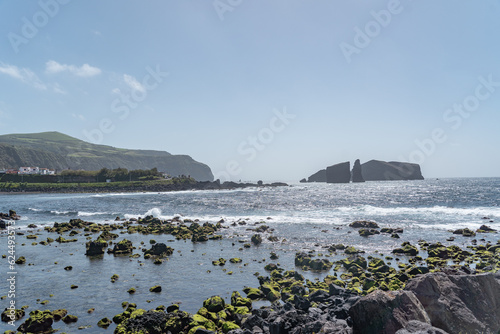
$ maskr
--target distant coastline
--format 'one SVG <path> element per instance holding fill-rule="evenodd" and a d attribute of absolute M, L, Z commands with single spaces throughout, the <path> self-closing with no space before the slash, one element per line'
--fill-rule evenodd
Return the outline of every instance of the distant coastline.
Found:
<path fill-rule="evenodd" d="M 193 190 L 223 190 L 238 189 L 254 187 L 267 187 L 288 186 L 288 184 L 279 182 L 267 184 L 261 182 L 255 183 L 238 183 L 229 181 L 221 183 L 218 181 L 197 181 L 191 178 L 175 178 L 168 180 L 162 180 L 140 181 L 122 182 L 78 183 L 0 183 L 0 194 L 46 193 L 101 193 L 124 192 L 163 192 Z"/>

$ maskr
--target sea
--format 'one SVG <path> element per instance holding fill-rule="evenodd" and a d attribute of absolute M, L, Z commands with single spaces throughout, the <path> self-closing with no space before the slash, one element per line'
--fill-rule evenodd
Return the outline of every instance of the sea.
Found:
<path fill-rule="evenodd" d="M 281 187 L 260 187 L 231 190 L 219 190 L 142 193 L 66 194 L 0 194 L 0 212 L 16 211 L 22 218 L 16 222 L 15 257 L 25 256 L 27 263 L 9 268 L 8 257 L 0 259 L 0 295 L 5 297 L 0 301 L 2 311 L 13 299 L 17 308 L 29 306 L 26 311 L 63 308 L 80 319 L 74 324 L 54 323 L 53 327 L 63 332 L 74 333 L 81 327 L 84 333 L 113 332 L 114 324 L 106 330 L 96 327 L 99 320 L 123 312 L 122 302 L 136 303 L 139 308 L 153 309 L 160 305 L 179 304 L 182 310 L 194 313 L 201 307 L 203 300 L 217 294 L 229 301 L 232 291 L 242 291 L 245 286 L 258 287 L 257 275 L 270 275 L 264 269 L 265 265 L 272 262 L 287 270 L 298 270 L 309 280 L 320 280 L 333 271 L 323 273 L 303 272 L 294 265 L 295 252 L 302 251 L 329 257 L 331 261 L 345 257 L 341 252 L 330 255 L 326 248 L 330 245 L 342 243 L 365 251 L 365 256 L 388 256 L 391 250 L 406 241 L 416 245 L 419 240 L 468 247 L 475 238 L 479 244 L 500 241 L 499 233 L 479 234 L 474 238 L 453 235 L 451 231 L 461 228 L 477 229 L 484 224 L 500 231 L 500 178 L 444 178 L 414 181 L 391 181 L 342 184 L 308 183 L 294 183 Z M 159 266 L 148 260 L 107 254 L 97 259 L 85 256 L 85 242 L 98 235 L 85 236 L 81 233 L 75 237 L 79 241 L 70 243 L 32 244 L 50 237 L 56 240 L 57 234 L 44 232 L 43 227 L 77 218 L 101 224 L 113 223 L 117 220 L 144 217 L 150 215 L 163 219 L 179 218 L 214 223 L 223 220 L 222 239 L 198 243 L 176 239 L 169 235 L 147 235 L 122 233 L 117 240 L 130 239 L 139 253 L 150 246 L 153 239 L 174 248 L 174 254 Z M 403 228 L 399 240 L 384 234 L 362 237 L 348 224 L 358 220 L 370 220 L 382 227 Z M 261 245 L 244 248 L 260 225 L 270 226 Z M 4 230 L 0 235 L 0 254 L 9 255 L 8 234 Z M 242 258 L 242 263 L 227 263 L 223 266 L 214 266 L 211 261 L 230 258 Z M 7 296 L 11 286 L 7 280 L 15 271 L 15 298 Z M 162 292 L 153 294 L 148 288 L 161 284 Z M 15 329 L 2 321 L 2 330 Z M 120 278 L 112 284 L 110 277 L 115 273 Z M 271 251 L 280 257 L 276 260 L 269 259 Z M 25 237 L 29 234 L 37 235 L 36 241 Z M 270 235 L 277 237 L 278 241 L 267 240 Z M 126 292 L 131 288 L 137 289 L 133 295 Z M 38 228 L 28 228 L 28 224 L 35 224 Z M 15 323 L 16 328 L 27 317 Z M 267 304 L 259 301 L 254 307 Z M 71 284 L 79 287 L 71 290 Z M 71 265 L 73 270 L 64 270 Z"/>

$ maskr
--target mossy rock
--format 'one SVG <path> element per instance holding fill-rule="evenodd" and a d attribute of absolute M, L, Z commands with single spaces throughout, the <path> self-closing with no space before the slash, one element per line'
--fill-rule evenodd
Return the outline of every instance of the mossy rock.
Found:
<path fill-rule="evenodd" d="M 212 297 L 208 299 L 203 302 L 203 307 L 204 307 L 210 312 L 218 312 L 224 309 L 225 304 L 224 299 L 219 296 L 212 296 Z"/>
<path fill-rule="evenodd" d="M 111 279 L 110 279 L 113 284 L 116 280 L 120 279 L 119 278 L 119 275 L 115 274 L 114 273 L 111 277 Z"/>
<path fill-rule="evenodd" d="M 272 271 L 278 269 L 278 266 L 274 263 L 270 263 L 268 264 L 263 268 L 267 271 Z"/>
<path fill-rule="evenodd" d="M 104 252 L 108 245 L 107 241 L 102 239 L 98 239 L 94 241 L 90 241 L 86 243 L 86 251 L 85 255 L 90 256 L 95 256 L 104 254 Z"/>
<path fill-rule="evenodd" d="M 127 254 L 131 254 L 133 251 L 133 246 L 132 242 L 126 239 L 125 239 L 123 240 L 122 240 L 116 244 L 115 244 L 113 248 L 112 253 L 116 255 Z"/>
<path fill-rule="evenodd" d="M 172 255 L 174 251 L 174 249 L 170 247 L 163 243 L 157 243 L 152 245 L 151 249 L 146 251 L 145 253 L 145 257 L 146 259 L 146 255 L 162 257 L 164 257 Z"/>
<path fill-rule="evenodd" d="M 135 288 L 131 288 L 126 291 L 130 294 L 132 294 L 136 292 L 136 289 Z"/>
<path fill-rule="evenodd" d="M 249 299 L 254 300 L 259 300 L 265 298 L 265 297 L 264 293 L 260 290 L 256 288 L 253 288 L 245 287 L 243 290 Z"/>
<path fill-rule="evenodd" d="M 274 302 L 280 299 L 281 297 L 281 293 L 273 289 L 270 289 L 267 294 L 266 297 L 266 299 L 272 302 Z"/>
<path fill-rule="evenodd" d="M 63 318 L 62 319 L 63 322 L 67 324 L 72 323 L 74 323 L 78 321 L 78 317 L 73 315 L 67 314 L 69 315 L 67 315 Z"/>
<path fill-rule="evenodd" d="M 162 287 L 159 285 L 157 285 L 152 287 L 148 290 L 151 292 L 153 292 L 158 293 L 162 291 Z"/>
<path fill-rule="evenodd" d="M 251 242 L 255 245 L 260 245 L 262 242 L 262 238 L 260 234 L 253 234 L 251 238 Z"/>
<path fill-rule="evenodd" d="M 23 333 L 35 333 L 52 332 L 53 316 L 51 311 L 47 310 L 43 311 L 39 310 L 34 310 L 29 313 L 30 317 L 17 329 Z"/>
<path fill-rule="evenodd" d="M 238 291 L 234 291 L 231 296 L 231 305 L 237 307 L 246 307 L 250 309 L 251 309 L 252 305 L 252 300 L 249 298 L 243 298 L 239 292 Z"/>
<path fill-rule="evenodd" d="M 377 230 L 373 229 L 369 229 L 361 228 L 363 229 L 359 229 L 358 232 L 360 236 L 367 237 L 373 235 L 379 234 L 381 233 Z"/>
<path fill-rule="evenodd" d="M 98 237 L 98 239 L 105 240 L 107 241 L 115 239 L 119 237 L 119 235 L 114 233 L 112 233 L 107 230 L 104 230 Z"/>
<path fill-rule="evenodd" d="M 356 249 L 355 247 L 351 246 L 350 246 L 344 249 L 344 251 L 345 254 L 354 254 L 365 253 L 364 251 Z"/>
<path fill-rule="evenodd" d="M 240 327 L 236 324 L 233 322 L 227 321 L 223 323 L 222 328 L 223 333 L 228 333 L 228 332 L 233 330 L 240 329 Z"/>
<path fill-rule="evenodd" d="M 374 222 L 370 221 L 357 221 L 350 223 L 349 226 L 355 228 L 379 228 L 378 224 Z"/>
<path fill-rule="evenodd" d="M 211 320 L 210 320 L 199 314 L 194 314 L 192 317 L 193 321 L 190 324 L 190 326 L 196 327 L 197 326 L 201 326 L 208 330 L 215 331 L 217 327 L 216 327 L 215 323 Z"/>
<path fill-rule="evenodd" d="M 2 312 L 1 317 L 1 321 L 6 322 L 16 321 L 24 317 L 25 315 L 25 311 L 22 309 L 16 309 L 12 310 L 7 308 Z"/>
<path fill-rule="evenodd" d="M 453 234 L 460 234 L 465 237 L 471 237 L 476 236 L 476 233 L 473 231 L 467 228 L 463 229 L 458 229 L 454 231 L 453 230 Z"/>
<path fill-rule="evenodd" d="M 15 263 L 18 264 L 25 264 L 26 262 L 26 258 L 24 256 L 20 256 L 20 257 L 16 259 Z"/>
<path fill-rule="evenodd" d="M 279 257 L 275 252 L 271 252 L 270 255 L 270 259 L 273 260 L 277 260 Z"/>
<path fill-rule="evenodd" d="M 392 251 L 392 253 L 397 254 L 403 254 L 411 256 L 413 256 L 417 255 L 419 251 L 417 247 L 412 245 L 409 242 L 405 242 L 400 245 L 402 246 L 401 248 L 397 248 Z"/>
<path fill-rule="evenodd" d="M 111 320 L 107 318 L 104 318 L 100 320 L 99 321 L 97 324 L 98 327 L 106 329 L 107 328 L 112 324 L 112 322 Z"/>
<path fill-rule="evenodd" d="M 35 235 L 27 235 L 26 238 L 29 239 L 37 239 L 37 236 Z"/>
<path fill-rule="evenodd" d="M 166 309 L 167 313 L 173 313 L 179 311 L 179 305 L 177 304 L 173 304 L 169 306 Z"/>
<path fill-rule="evenodd" d="M 231 258 L 229 261 L 232 263 L 241 263 L 242 261 L 242 259 L 238 258 Z"/>

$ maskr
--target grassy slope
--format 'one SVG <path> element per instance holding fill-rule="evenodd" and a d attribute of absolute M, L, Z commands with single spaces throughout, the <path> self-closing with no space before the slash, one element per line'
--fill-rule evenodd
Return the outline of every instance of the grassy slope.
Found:
<path fill-rule="evenodd" d="M 69 168 L 74 169 L 97 170 L 103 168 L 116 168 L 121 167 L 129 169 L 150 169 L 155 167 L 174 176 L 183 174 L 190 175 L 199 180 L 212 180 L 212 175 L 209 167 L 194 160 L 190 157 L 185 155 L 175 155 L 162 151 L 140 150 L 131 150 L 102 145 L 95 145 L 66 135 L 58 132 L 46 132 L 33 134 L 13 134 L 0 136 L 0 143 L 15 146 L 16 150 L 8 155 L 4 144 L 3 154 L 0 150 L 0 168 L 17 167 L 24 165 L 35 165 L 57 169 Z M 13 159 L 12 156 L 23 156 L 18 159 Z"/>

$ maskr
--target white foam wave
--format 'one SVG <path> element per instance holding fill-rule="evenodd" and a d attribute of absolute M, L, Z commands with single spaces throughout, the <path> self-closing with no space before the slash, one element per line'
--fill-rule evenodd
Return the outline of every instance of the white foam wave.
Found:
<path fill-rule="evenodd" d="M 441 214 L 453 216 L 463 216 L 486 217 L 500 217 L 500 208 L 496 207 L 455 208 L 440 206 L 415 208 L 405 207 L 398 207 L 390 208 L 378 207 L 367 205 L 359 207 L 340 207 L 336 209 L 340 212 L 348 213 L 352 213 L 356 212 L 366 214 L 368 218 L 371 215 L 387 216 L 388 215 L 427 215 L 431 214 L 436 215 Z"/>
<path fill-rule="evenodd" d="M 78 216 L 86 217 L 88 216 L 105 215 L 112 215 L 112 213 L 104 212 L 92 212 L 78 211 Z"/>

